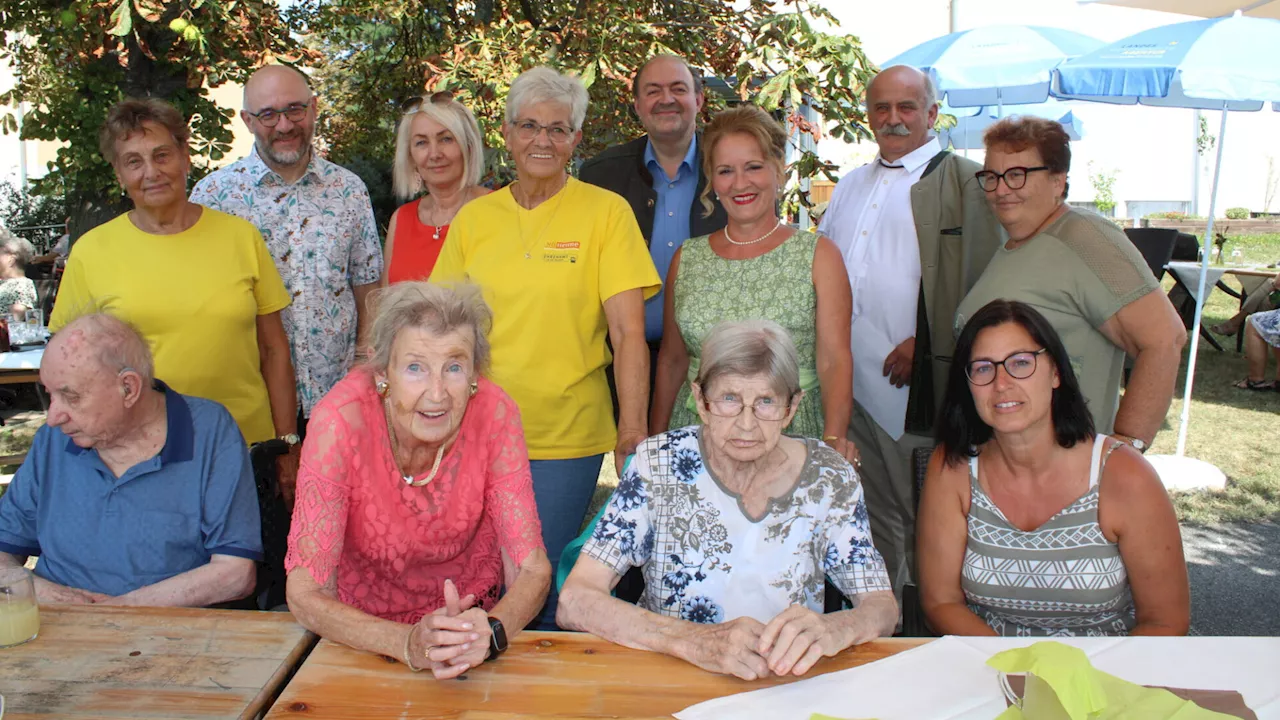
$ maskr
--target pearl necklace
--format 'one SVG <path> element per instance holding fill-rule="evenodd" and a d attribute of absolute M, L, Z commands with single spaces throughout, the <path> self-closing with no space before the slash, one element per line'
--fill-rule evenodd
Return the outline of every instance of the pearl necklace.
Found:
<path fill-rule="evenodd" d="M 439 468 L 446 445 L 442 443 L 436 454 L 433 464 L 427 477 L 419 481 L 414 481 L 412 474 L 405 474 L 398 458 L 398 440 L 391 420 L 389 399 L 384 397 L 384 411 L 393 453 L 393 461 L 399 474 L 405 483 L 414 487 L 422 487 L 432 482 Z"/>
<path fill-rule="evenodd" d="M 724 235 L 726 240 L 731 244 L 741 246 L 752 245 L 760 242 L 771 236 L 782 225 L 780 218 L 772 229 L 765 234 L 753 240 L 747 241 L 735 241 L 729 234 L 727 226 L 724 229 Z"/>

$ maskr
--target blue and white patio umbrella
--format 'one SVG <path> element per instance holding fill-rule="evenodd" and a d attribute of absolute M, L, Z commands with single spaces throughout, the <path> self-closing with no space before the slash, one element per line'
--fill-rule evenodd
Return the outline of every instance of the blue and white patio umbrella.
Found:
<path fill-rule="evenodd" d="M 1045 27 L 1004 25 L 983 27 L 944 35 L 910 49 L 882 64 L 886 68 L 897 65 L 908 65 L 930 73 L 941 96 L 952 108 L 1035 104 L 1048 99 L 1053 69 L 1068 59 L 1090 52 L 1102 46 L 1101 41 L 1073 31 Z"/>
<path fill-rule="evenodd" d="M 1140 32 L 1060 65 L 1054 73 L 1053 94 L 1058 98 L 1113 103 L 1223 110 L 1217 145 L 1218 156 L 1213 180 L 1200 279 L 1196 295 L 1197 303 L 1176 454 L 1184 455 L 1206 283 L 1228 111 L 1259 111 L 1268 103 L 1280 101 L 1280 20 L 1246 17 L 1237 12 L 1234 16 L 1179 23 Z"/>
<path fill-rule="evenodd" d="M 995 107 L 982 107 L 975 114 L 968 108 L 952 108 L 944 105 L 939 112 L 957 116 L 957 126 L 938 133 L 939 141 L 945 149 L 949 144 L 957 150 L 974 150 L 983 148 L 983 135 L 986 129 L 1003 117 L 1019 115 L 1031 115 L 1056 121 L 1063 125 L 1070 139 L 1074 141 L 1080 140 L 1084 135 L 1083 124 L 1069 104 L 1051 99 L 1043 103 L 1028 105 L 1006 106 L 1001 110 Z"/>

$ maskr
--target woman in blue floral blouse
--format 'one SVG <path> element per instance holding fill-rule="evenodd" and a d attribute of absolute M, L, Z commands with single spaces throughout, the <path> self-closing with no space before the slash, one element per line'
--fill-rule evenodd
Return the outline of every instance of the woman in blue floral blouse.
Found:
<path fill-rule="evenodd" d="M 801 399 L 797 351 L 786 331 L 769 320 L 717 325 L 703 340 L 702 361 L 693 390 L 702 424 L 662 433 L 643 442 L 561 591 L 557 622 L 562 628 L 584 630 L 626 646 L 663 652 L 708 670 L 750 680 L 774 674 L 804 675 L 818 659 L 892 632 L 899 615 L 882 559 L 872 545 L 864 496 L 854 468 L 838 453 L 818 440 L 781 435 Z M 609 596 L 611 589 L 630 567 L 642 567 L 647 589 L 637 606 Z M 823 616 L 825 575 L 853 602 L 854 609 Z"/>

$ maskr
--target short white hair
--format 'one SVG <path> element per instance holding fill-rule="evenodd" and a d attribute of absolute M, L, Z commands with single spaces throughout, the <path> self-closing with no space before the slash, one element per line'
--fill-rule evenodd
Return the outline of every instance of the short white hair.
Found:
<path fill-rule="evenodd" d="M 563 74 L 548 66 L 537 66 L 520 74 L 510 86 L 506 104 L 505 119 L 508 124 L 516 121 L 525 105 L 546 102 L 559 103 L 569 108 L 573 130 L 581 130 L 585 118 L 588 99 L 587 88 L 576 75 Z"/>
<path fill-rule="evenodd" d="M 722 322 L 713 327 L 703 339 L 701 347 L 701 361 L 696 379 L 705 396 L 718 378 L 728 375 L 747 377 L 763 374 L 768 378 L 771 386 L 782 397 L 791 398 L 802 389 L 800 384 L 798 354 L 791 336 L 780 324 L 769 320 L 757 319 L 737 322 Z"/>
<path fill-rule="evenodd" d="M 424 115 L 447 129 L 462 147 L 463 172 L 460 181 L 460 188 L 478 185 L 484 170 L 484 148 L 482 136 L 476 119 L 469 109 L 455 100 L 433 101 L 432 95 L 421 97 L 402 115 L 397 132 L 395 156 L 393 167 L 393 188 L 396 195 L 403 200 L 412 199 L 422 192 L 424 183 L 414 164 L 411 151 L 413 121 L 418 114 Z"/>

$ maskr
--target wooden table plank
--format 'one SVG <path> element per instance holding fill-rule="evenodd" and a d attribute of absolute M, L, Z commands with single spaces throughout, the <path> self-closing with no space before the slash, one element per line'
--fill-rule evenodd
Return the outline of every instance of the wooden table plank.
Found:
<path fill-rule="evenodd" d="M 1272 269 L 1234 268 L 1230 268 L 1225 271 L 1225 274 L 1231 274 L 1239 276 L 1260 277 L 1275 277 L 1280 271 L 1280 269 Z"/>
<path fill-rule="evenodd" d="M 254 718 L 265 709 L 288 675 L 316 640 L 288 614 L 204 609 L 47 605 L 40 608 L 41 630 L 38 639 L 22 646 L 0 651 L 0 692 L 6 699 L 5 720 L 120 718 Z"/>
<path fill-rule="evenodd" d="M 519 717 L 628 718 L 661 718 L 704 700 L 795 681 L 775 678 L 753 682 L 708 673 L 672 657 L 617 646 L 587 634 L 523 632 L 500 660 L 474 669 L 459 680 L 437 682 L 428 673 L 414 674 L 398 662 L 322 640 L 305 662 L 267 715 L 267 720 L 311 720 L 403 717 L 472 720 L 508 720 Z M 819 662 L 808 676 L 854 667 L 929 642 L 925 639 L 891 639 L 872 642 Z"/>

